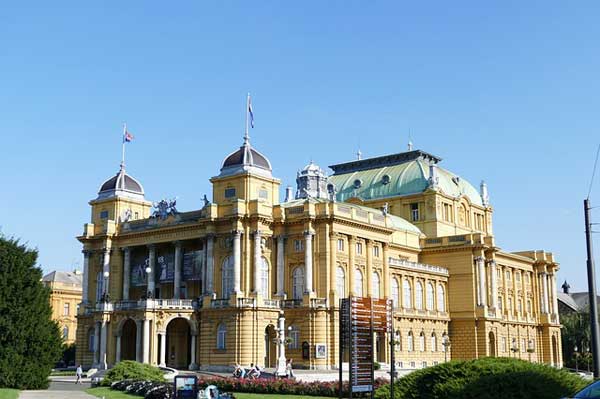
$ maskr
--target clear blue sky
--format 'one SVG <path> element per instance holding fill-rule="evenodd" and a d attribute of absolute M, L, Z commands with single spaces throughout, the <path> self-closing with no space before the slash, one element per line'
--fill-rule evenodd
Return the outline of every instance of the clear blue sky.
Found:
<path fill-rule="evenodd" d="M 122 121 L 126 121 L 136 140 L 128 146 L 128 171 L 143 183 L 150 200 L 177 196 L 180 210 L 199 209 L 203 194 L 210 194 L 209 178 L 217 174 L 223 158 L 242 143 L 246 91 L 252 92 L 257 127 L 252 132 L 252 143 L 272 160 L 275 175 L 293 186 L 296 172 L 312 158 L 322 166 L 352 159 L 359 145 L 365 157 L 405 150 L 409 129 L 416 147 L 444 158 L 442 165 L 477 185 L 483 178 L 489 183 L 497 241 L 504 250 L 546 249 L 556 253 L 561 264 L 560 279 L 568 278 L 575 290 L 586 290 L 584 231 L 582 208 L 600 135 L 600 50 L 600 3 L 545 1 L 458 2 L 304 1 L 161 2 L 157 1 L 49 2 L 6 2 L 0 11 L 0 168 L 1 172 L 0 221 L 4 234 L 18 236 L 40 250 L 40 263 L 45 271 L 81 265 L 81 247 L 75 239 L 90 216 L 88 201 L 94 198 L 101 183 L 118 171 Z M 591 197 L 600 206 L 600 184 L 598 180 Z M 594 214 L 600 222 L 600 208 Z"/>

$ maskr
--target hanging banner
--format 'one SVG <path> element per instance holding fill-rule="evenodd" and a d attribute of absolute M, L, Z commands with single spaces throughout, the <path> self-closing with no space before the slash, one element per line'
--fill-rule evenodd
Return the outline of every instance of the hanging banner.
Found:
<path fill-rule="evenodd" d="M 183 279 L 186 281 L 197 281 L 201 280 L 201 271 L 204 264 L 204 251 L 195 251 L 185 252 L 183 256 Z"/>
<path fill-rule="evenodd" d="M 160 283 L 173 282 L 174 280 L 174 264 L 175 262 L 174 257 L 174 253 L 166 253 L 166 254 L 158 256 L 156 265 L 157 265 L 156 275 L 157 279 Z"/>
<path fill-rule="evenodd" d="M 147 274 L 145 270 L 149 265 L 149 258 L 145 255 L 132 256 L 131 264 L 131 268 L 130 285 L 135 287 L 147 285 Z"/>

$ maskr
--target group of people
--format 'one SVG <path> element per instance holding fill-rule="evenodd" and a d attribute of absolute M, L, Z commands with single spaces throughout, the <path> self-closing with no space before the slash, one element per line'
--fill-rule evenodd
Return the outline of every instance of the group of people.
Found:
<path fill-rule="evenodd" d="M 260 378 L 263 369 L 257 365 L 251 363 L 249 368 L 246 368 L 236 363 L 233 375 L 236 378 L 243 378 L 256 379 Z M 286 360 L 286 378 L 295 378 L 293 371 L 292 364 L 293 360 L 291 358 Z"/>

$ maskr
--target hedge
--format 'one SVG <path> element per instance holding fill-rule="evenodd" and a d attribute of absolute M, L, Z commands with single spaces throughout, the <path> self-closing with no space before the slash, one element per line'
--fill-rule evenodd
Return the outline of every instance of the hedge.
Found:
<path fill-rule="evenodd" d="M 126 361 L 122 361 L 118 363 L 111 369 L 107 372 L 100 385 L 109 386 L 115 382 L 125 380 L 136 380 L 158 382 L 164 382 L 163 372 L 157 367 L 128 360 Z"/>

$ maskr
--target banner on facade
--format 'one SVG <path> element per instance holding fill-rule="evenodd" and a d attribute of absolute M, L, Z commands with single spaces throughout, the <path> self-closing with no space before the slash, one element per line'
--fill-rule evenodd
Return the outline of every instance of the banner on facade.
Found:
<path fill-rule="evenodd" d="M 162 254 L 157 257 L 157 261 L 156 263 L 157 269 L 156 271 L 157 279 L 160 283 L 173 282 L 174 280 L 174 265 L 175 261 L 173 253 L 165 253 L 167 254 Z"/>
<path fill-rule="evenodd" d="M 183 279 L 186 281 L 197 281 L 201 280 L 201 272 L 204 262 L 204 251 L 195 251 L 185 252 L 183 256 Z"/>
<path fill-rule="evenodd" d="M 149 265 L 149 258 L 144 255 L 139 255 L 141 256 L 133 257 L 131 264 L 131 268 L 130 285 L 134 287 L 143 286 L 147 286 L 147 274 L 145 270 Z"/>

